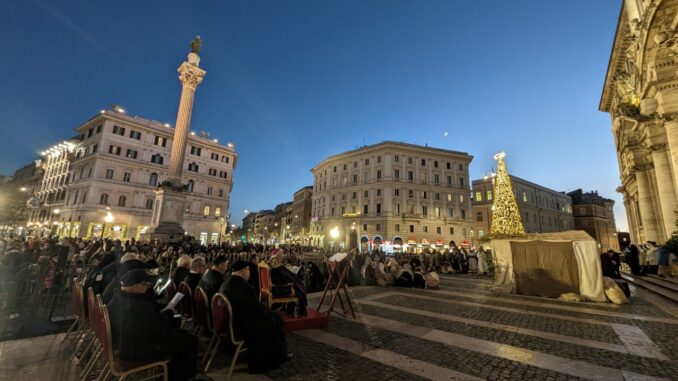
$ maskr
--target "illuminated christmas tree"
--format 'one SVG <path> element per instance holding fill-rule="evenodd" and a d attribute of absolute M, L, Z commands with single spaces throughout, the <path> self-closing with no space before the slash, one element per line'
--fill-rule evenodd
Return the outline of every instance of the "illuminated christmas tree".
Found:
<path fill-rule="evenodd" d="M 500 152 L 493 157 L 498 162 L 497 167 L 497 172 L 493 182 L 494 190 L 494 201 L 492 215 L 491 235 L 495 236 L 508 236 L 525 235 L 525 231 L 515 197 L 511 181 L 504 162 L 505 152 Z"/>

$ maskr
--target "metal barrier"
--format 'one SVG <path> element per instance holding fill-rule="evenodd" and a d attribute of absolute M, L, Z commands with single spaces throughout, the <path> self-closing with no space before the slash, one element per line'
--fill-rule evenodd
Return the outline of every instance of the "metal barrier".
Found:
<path fill-rule="evenodd" d="M 74 265 L 47 260 L 11 267 L 2 267 L 0 277 L 0 341 L 36 336 L 58 331 L 74 318 L 71 309 L 70 291 L 74 279 L 83 280 L 89 270 L 87 266 Z"/>

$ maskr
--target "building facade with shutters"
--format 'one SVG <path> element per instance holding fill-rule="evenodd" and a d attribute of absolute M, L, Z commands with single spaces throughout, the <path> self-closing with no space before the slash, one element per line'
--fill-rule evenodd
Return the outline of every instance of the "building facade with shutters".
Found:
<path fill-rule="evenodd" d="M 312 211 L 312 206 L 313 186 L 306 186 L 295 192 L 293 196 L 293 219 L 290 225 L 289 234 L 291 240 L 296 243 L 307 244 L 309 243 L 310 224 Z"/>
<path fill-rule="evenodd" d="M 75 129 L 79 135 L 77 146 L 72 158 L 69 183 L 59 221 L 59 232 L 65 235 L 83 237 L 102 236 L 124 239 L 134 238 L 139 239 L 150 225 L 154 206 L 155 188 L 166 179 L 173 131 L 170 125 L 110 110 L 103 111 Z M 232 144 L 222 145 L 213 139 L 192 134 L 188 138 L 182 179 L 187 188 L 183 227 L 187 234 L 206 243 L 219 241 L 228 225 L 229 199 L 233 184 L 233 173 L 238 159 Z M 114 221 L 108 223 L 103 220 L 110 211 Z"/>
<path fill-rule="evenodd" d="M 379 248 L 387 251 L 416 251 L 425 248 L 436 248 L 443 249 L 453 242 L 457 245 L 467 243 L 470 236 L 470 200 L 469 165 L 473 157 L 462 152 L 390 141 L 379 143 L 329 157 L 311 169 L 314 179 L 311 215 L 310 239 L 313 245 L 338 249 L 358 246 L 362 252 Z"/>
<path fill-rule="evenodd" d="M 527 233 L 535 233 L 554 232 L 570 230 L 574 228 L 574 220 L 572 212 L 572 202 L 571 197 L 565 194 L 514 176 L 510 175 L 512 185 L 524 227 Z M 473 237 L 478 239 L 490 233 L 490 229 L 492 221 L 492 209 L 494 201 L 493 188 L 493 177 L 489 176 L 485 178 L 473 181 L 472 204 Z"/>

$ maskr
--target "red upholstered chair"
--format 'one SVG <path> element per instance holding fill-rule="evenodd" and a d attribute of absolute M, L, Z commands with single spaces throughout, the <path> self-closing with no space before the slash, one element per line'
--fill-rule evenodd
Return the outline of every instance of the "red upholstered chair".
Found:
<path fill-rule="evenodd" d="M 71 299 L 71 310 L 72 314 L 76 316 L 74 321 L 66 333 L 66 334 L 62 340 L 62 344 L 64 342 L 73 330 L 81 324 L 80 320 L 78 303 L 78 299 L 79 295 L 78 292 L 77 287 L 71 287 L 70 293 Z M 76 278 L 72 279 L 75 285 Z"/>
<path fill-rule="evenodd" d="M 211 307 L 212 315 L 213 336 L 208 346 L 203 362 L 204 363 L 208 355 L 209 359 L 203 371 L 207 372 L 218 349 L 222 339 L 227 340 L 235 347 L 235 349 L 226 379 L 230 381 L 239 354 L 247 350 L 242 339 L 237 339 L 233 327 L 233 315 L 230 303 L 225 295 L 218 293 L 213 296 Z"/>
<path fill-rule="evenodd" d="M 108 364 L 102 371 L 103 379 L 107 379 L 111 374 L 116 377 L 121 381 L 126 379 L 130 375 L 144 371 L 150 371 L 156 368 L 162 368 L 162 376 L 164 381 L 168 381 L 168 373 L 167 364 L 170 359 L 164 359 L 156 361 L 142 362 L 133 362 L 123 361 L 116 357 L 112 344 L 112 335 L 110 321 L 106 306 L 102 304 L 101 309 L 99 323 L 97 328 L 99 331 L 101 343 L 103 350 L 103 354 Z M 143 380 L 154 377 L 152 376 Z"/>
<path fill-rule="evenodd" d="M 282 285 L 273 285 L 271 278 L 270 266 L 263 261 L 258 264 L 260 288 L 260 294 L 261 302 L 265 304 L 270 308 L 274 303 L 279 303 L 283 306 L 288 303 L 299 303 L 299 298 L 295 296 L 295 292 L 293 283 L 290 283 Z M 274 297 L 273 292 L 274 287 L 275 289 L 289 288 L 289 292 L 290 296 L 280 297 Z"/>
<path fill-rule="evenodd" d="M 95 296 L 92 288 L 90 287 L 87 291 L 88 315 L 89 324 L 93 332 L 94 338 L 93 342 L 95 346 L 94 351 L 88 362 L 81 372 L 80 377 L 81 380 L 85 380 L 93 369 L 95 364 L 101 359 L 103 351 L 101 344 L 100 320 L 101 318 L 101 307 L 102 303 L 100 294 Z"/>
<path fill-rule="evenodd" d="M 178 291 L 184 295 L 179 304 L 179 309 L 182 316 L 183 317 L 182 326 L 188 321 L 193 321 L 194 317 L 193 292 L 190 286 L 185 282 L 181 282 L 179 285 Z"/>
<path fill-rule="evenodd" d="M 70 357 L 69 358 L 69 362 L 73 360 L 76 356 L 81 347 L 88 339 L 93 338 L 87 318 L 85 310 L 85 296 L 83 284 L 74 277 L 72 287 L 72 295 L 74 298 L 74 311 L 79 327 L 74 340 L 77 344 Z"/>
<path fill-rule="evenodd" d="M 194 319 L 198 326 L 198 328 L 196 331 L 196 335 L 198 335 L 203 331 L 212 332 L 210 319 L 209 306 L 209 302 L 208 297 L 206 293 L 202 287 L 198 286 L 194 293 Z"/>

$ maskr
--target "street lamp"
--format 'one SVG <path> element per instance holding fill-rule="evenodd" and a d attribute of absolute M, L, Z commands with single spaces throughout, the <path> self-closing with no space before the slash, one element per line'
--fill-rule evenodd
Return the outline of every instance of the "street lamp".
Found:
<path fill-rule="evenodd" d="M 107 212 L 106 215 L 104 218 L 104 223 L 102 227 L 101 239 L 102 238 L 103 240 L 104 236 L 107 222 L 109 224 L 113 222 L 114 218 L 113 214 L 111 212 L 109 207 L 106 208 Z"/>

